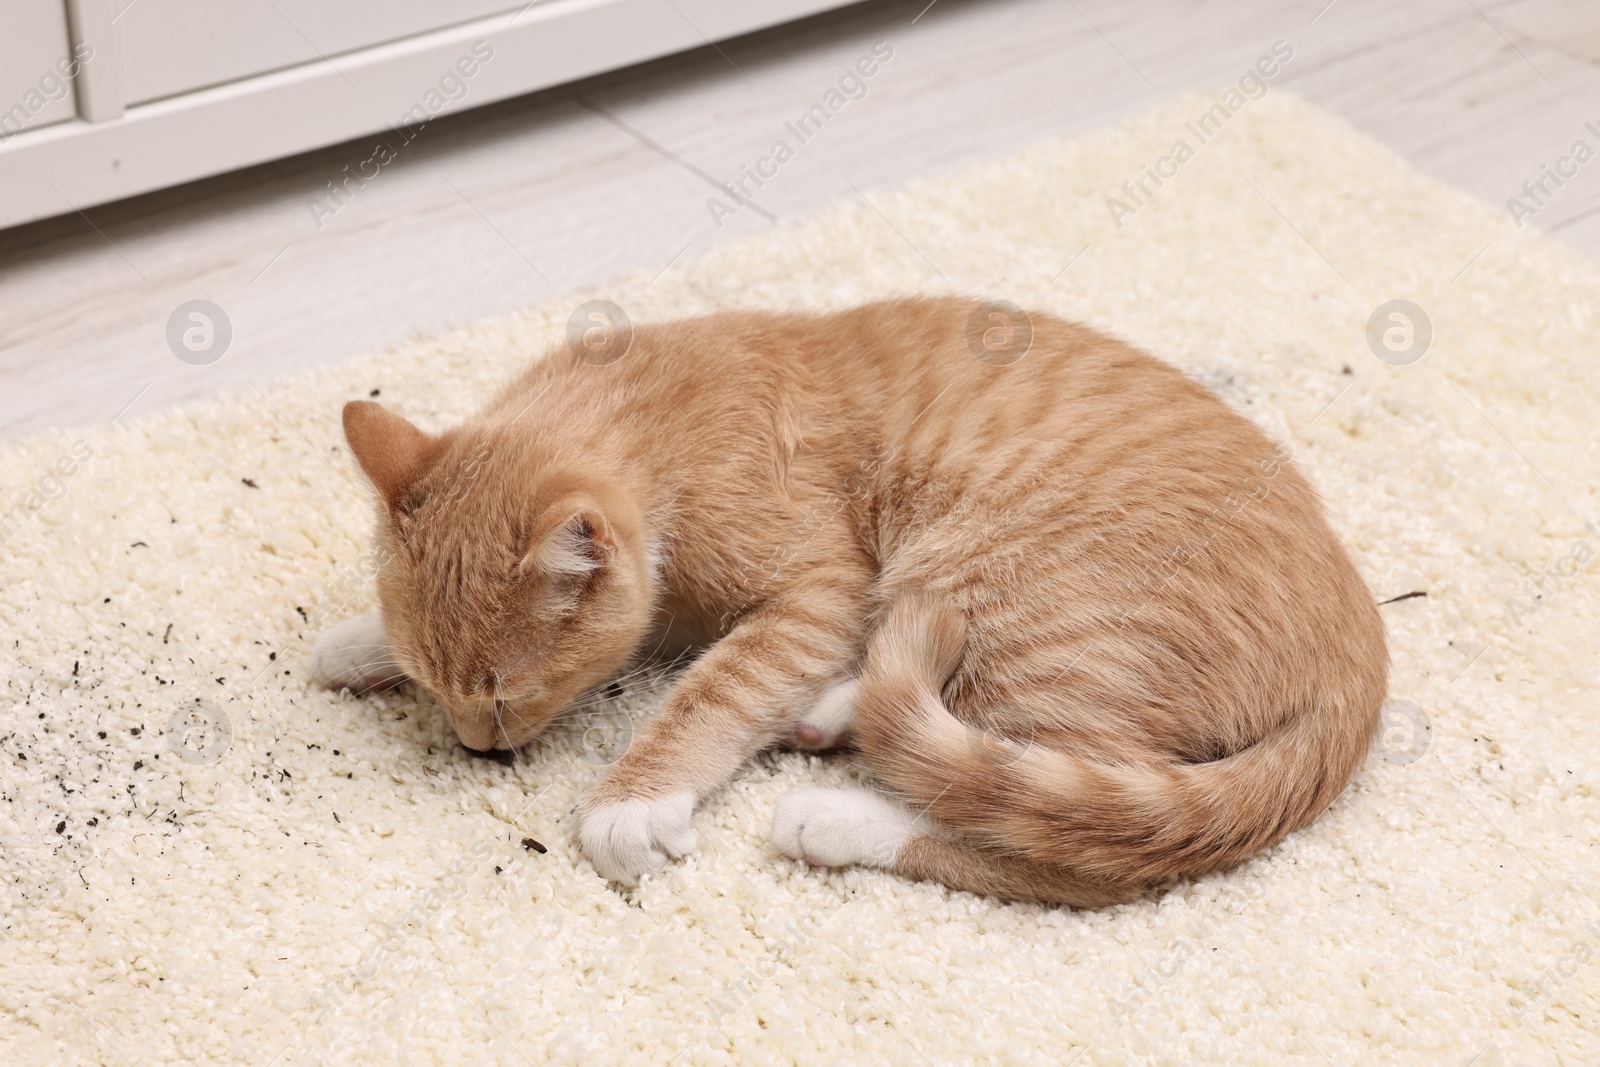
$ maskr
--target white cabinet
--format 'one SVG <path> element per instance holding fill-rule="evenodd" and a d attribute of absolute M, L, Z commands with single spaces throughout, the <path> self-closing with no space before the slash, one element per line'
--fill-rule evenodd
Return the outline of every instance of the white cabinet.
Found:
<path fill-rule="evenodd" d="M 511 97 L 842 6 L 845 0 L 284 0 L 0 0 L 0 228 L 79 209 Z M 70 87 L 50 79 L 59 68 L 71 70 Z"/>

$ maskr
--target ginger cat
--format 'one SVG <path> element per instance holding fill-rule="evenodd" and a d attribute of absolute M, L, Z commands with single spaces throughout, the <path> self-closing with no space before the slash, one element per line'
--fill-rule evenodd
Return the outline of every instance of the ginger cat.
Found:
<path fill-rule="evenodd" d="M 638 327 L 625 358 L 600 367 L 561 347 L 531 367 L 470 422 L 433 436 L 370 401 L 345 406 L 346 437 L 379 495 L 381 616 L 344 623 L 318 642 L 315 668 L 328 684 L 359 686 L 405 674 L 437 696 L 469 748 L 522 746 L 574 700 L 627 666 L 662 620 L 694 623 L 715 641 L 680 677 L 661 711 L 580 805 L 578 840 L 600 874 L 626 884 L 695 849 L 693 810 L 758 752 L 779 742 L 826 749 L 849 739 L 888 792 L 812 789 L 782 798 L 772 827 L 778 849 L 811 865 L 871 864 L 975 893 L 1090 907 L 1129 899 L 1156 881 L 1225 868 L 1311 821 L 1341 790 L 1367 750 L 1386 689 L 1388 654 L 1376 604 L 1284 449 L 1176 369 L 1092 329 L 1039 314 L 1021 325 L 972 300 L 889 301 L 830 315 L 737 313 Z"/>

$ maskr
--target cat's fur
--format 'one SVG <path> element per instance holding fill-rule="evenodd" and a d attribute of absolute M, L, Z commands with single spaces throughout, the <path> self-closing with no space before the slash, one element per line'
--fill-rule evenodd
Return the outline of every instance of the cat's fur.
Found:
<path fill-rule="evenodd" d="M 367 645 L 444 702 L 462 742 L 477 749 L 523 745 L 583 692 L 623 669 L 663 617 L 694 623 L 716 640 L 683 674 L 661 711 L 580 805 L 579 841 L 601 874 L 627 882 L 695 848 L 691 812 L 761 749 L 782 742 L 825 748 L 849 736 L 894 799 L 859 790 L 811 790 L 782 799 L 773 824 L 780 849 L 814 864 L 870 863 L 972 892 L 1089 906 L 1128 899 L 1154 881 L 1227 867 L 1310 821 L 1339 793 L 1367 750 L 1386 687 L 1387 647 L 1373 600 L 1284 449 L 1173 367 L 1086 327 L 1035 314 L 1031 351 L 1009 367 L 980 361 L 968 337 L 974 302 L 932 298 L 881 303 L 831 315 L 732 313 L 638 328 L 626 358 L 597 367 L 560 348 L 535 364 L 472 421 L 434 437 L 369 401 L 345 407 L 347 439 L 380 494 L 381 622 L 319 648 L 320 673 L 335 684 L 363 684 Z"/>

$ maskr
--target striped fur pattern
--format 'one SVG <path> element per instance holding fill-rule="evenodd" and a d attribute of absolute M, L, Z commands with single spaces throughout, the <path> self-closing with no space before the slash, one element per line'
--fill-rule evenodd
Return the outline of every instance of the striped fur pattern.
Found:
<path fill-rule="evenodd" d="M 1388 675 L 1385 636 L 1372 598 L 1288 453 L 1205 389 L 1151 356 L 1083 326 L 1034 313 L 1031 349 L 1010 366 L 979 360 L 969 339 L 978 304 L 954 298 L 885 302 L 830 315 L 732 313 L 638 328 L 626 358 L 598 367 L 561 348 L 537 362 L 468 424 L 432 436 L 369 401 L 346 406 L 346 436 L 379 493 L 383 655 L 445 703 L 462 742 L 475 749 L 522 746 L 583 694 L 639 658 L 664 620 L 703 632 L 710 645 L 683 673 L 662 708 L 579 808 L 579 840 L 601 874 L 626 883 L 694 849 L 693 808 L 767 746 L 853 743 L 887 795 L 809 791 L 780 803 L 773 834 L 783 852 L 818 864 L 867 863 L 979 893 L 1092 907 L 1130 898 L 1164 878 L 1201 875 L 1235 863 L 1313 819 L 1341 791 L 1369 745 Z"/>

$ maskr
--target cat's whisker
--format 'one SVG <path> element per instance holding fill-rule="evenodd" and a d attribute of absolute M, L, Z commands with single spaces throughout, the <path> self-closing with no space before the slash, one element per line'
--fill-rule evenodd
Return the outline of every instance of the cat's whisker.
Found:
<path fill-rule="evenodd" d="M 678 652 L 669 660 L 663 663 L 654 659 L 654 652 L 638 657 L 630 668 L 601 685 L 620 683 L 644 673 L 659 669 L 671 669 L 695 650 L 687 648 Z M 666 634 L 657 643 L 657 649 L 666 641 Z"/>
<path fill-rule="evenodd" d="M 357 661 L 356 666 L 360 669 L 366 669 L 378 665 L 391 662 L 391 658 L 388 656 L 386 651 L 380 651 L 369 655 L 368 657 Z"/>
<path fill-rule="evenodd" d="M 665 663 L 647 661 L 632 669 L 607 681 L 598 684 L 579 696 L 608 690 L 613 686 L 624 687 L 629 682 L 639 677 L 659 673 L 676 679 L 678 664 L 689 655 L 690 650 L 684 650 Z"/>
<path fill-rule="evenodd" d="M 502 698 L 503 687 L 499 673 L 497 669 L 491 671 L 492 687 L 491 697 L 493 718 L 496 729 L 510 751 L 515 752 L 515 748 L 504 725 L 503 714 L 505 703 Z"/>
<path fill-rule="evenodd" d="M 371 689 L 398 683 L 409 678 L 405 673 L 391 669 L 385 669 L 385 665 L 380 662 L 357 665 L 352 672 L 363 689 Z"/>
<path fill-rule="evenodd" d="M 668 640 L 670 635 L 669 631 L 670 619 L 668 626 L 663 626 L 662 631 L 651 651 L 643 657 L 635 669 L 622 677 L 627 677 L 649 668 L 654 665 L 654 659 Z M 672 659 L 670 663 L 674 664 L 688 654 L 692 649 L 686 648 L 679 651 Z"/>
<path fill-rule="evenodd" d="M 620 698 L 607 695 L 597 695 L 592 699 L 585 700 L 581 694 L 579 699 L 562 710 L 555 718 L 567 716 L 577 711 L 588 710 L 613 701 Z M 677 682 L 676 676 L 659 679 L 647 685 L 635 687 L 620 695 L 625 696 L 647 695 Z"/>

